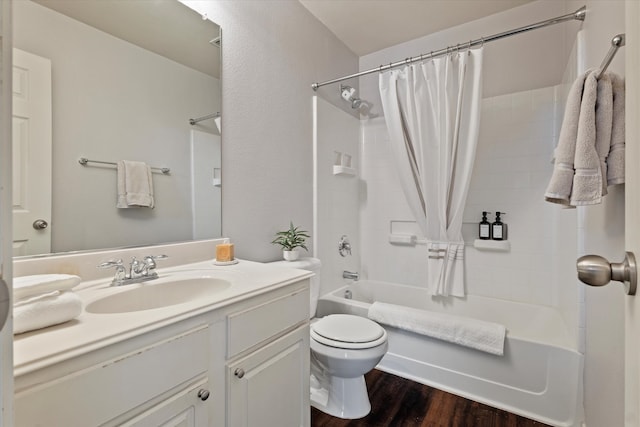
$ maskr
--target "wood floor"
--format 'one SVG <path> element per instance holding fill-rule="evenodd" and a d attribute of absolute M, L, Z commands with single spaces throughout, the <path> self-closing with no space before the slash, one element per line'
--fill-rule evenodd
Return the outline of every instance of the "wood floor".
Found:
<path fill-rule="evenodd" d="M 534 427 L 545 427 L 545 424 L 528 419 L 445 392 L 377 370 L 373 370 L 365 376 L 372 407 L 371 412 L 364 418 L 357 420 L 344 420 L 330 416 L 312 407 L 311 420 L 311 427 Z"/>

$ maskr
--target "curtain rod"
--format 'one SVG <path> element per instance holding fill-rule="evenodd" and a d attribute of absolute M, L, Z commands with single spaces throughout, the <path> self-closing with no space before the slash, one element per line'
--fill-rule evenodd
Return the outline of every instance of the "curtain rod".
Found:
<path fill-rule="evenodd" d="M 413 57 L 409 57 L 403 60 L 384 65 L 380 65 L 379 67 L 338 78 L 320 83 L 313 83 L 311 86 L 314 91 L 323 86 L 366 75 L 387 70 L 415 62 L 444 55 L 453 50 L 464 48 L 470 49 L 470 48 L 507 37 L 571 20 L 577 20 L 584 21 L 586 14 L 586 6 L 584 6 L 574 12 L 529 25 L 467 42 L 450 47 L 443 48 L 439 50 Z"/>

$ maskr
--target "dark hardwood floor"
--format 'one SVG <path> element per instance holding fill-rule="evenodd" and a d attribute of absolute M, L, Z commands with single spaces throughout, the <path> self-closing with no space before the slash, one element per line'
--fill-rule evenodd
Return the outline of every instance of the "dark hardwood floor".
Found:
<path fill-rule="evenodd" d="M 344 420 L 330 416 L 312 407 L 311 420 L 312 427 L 534 427 L 545 427 L 545 424 L 528 419 L 442 391 L 374 369 L 365 376 L 373 410 L 365 417 L 357 420 Z"/>

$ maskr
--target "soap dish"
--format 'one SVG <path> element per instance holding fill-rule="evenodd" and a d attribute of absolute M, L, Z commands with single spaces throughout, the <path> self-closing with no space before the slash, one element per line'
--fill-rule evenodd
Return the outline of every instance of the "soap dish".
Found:
<path fill-rule="evenodd" d="M 240 260 L 236 259 L 229 261 L 218 261 L 214 259 L 213 264 L 219 266 L 223 266 L 234 265 L 238 263 L 239 261 Z"/>

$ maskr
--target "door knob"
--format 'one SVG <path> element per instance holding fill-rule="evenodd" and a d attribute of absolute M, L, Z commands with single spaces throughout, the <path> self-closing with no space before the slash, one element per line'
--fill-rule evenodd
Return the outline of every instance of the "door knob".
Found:
<path fill-rule="evenodd" d="M 245 374 L 245 371 L 243 369 L 239 368 L 238 368 L 234 371 L 234 375 L 239 378 L 243 378 Z"/>
<path fill-rule="evenodd" d="M 578 259 L 577 263 L 578 279 L 588 285 L 597 287 L 607 285 L 611 280 L 624 282 L 625 290 L 627 295 L 635 295 L 637 283 L 637 272 L 635 256 L 632 252 L 626 252 L 625 259 L 619 263 L 610 263 L 605 258 L 595 255 L 587 255 Z"/>
<path fill-rule="evenodd" d="M 35 220 L 32 225 L 34 229 L 38 230 L 42 230 L 47 228 L 48 226 L 48 222 L 42 219 L 37 219 L 39 220 Z"/>

